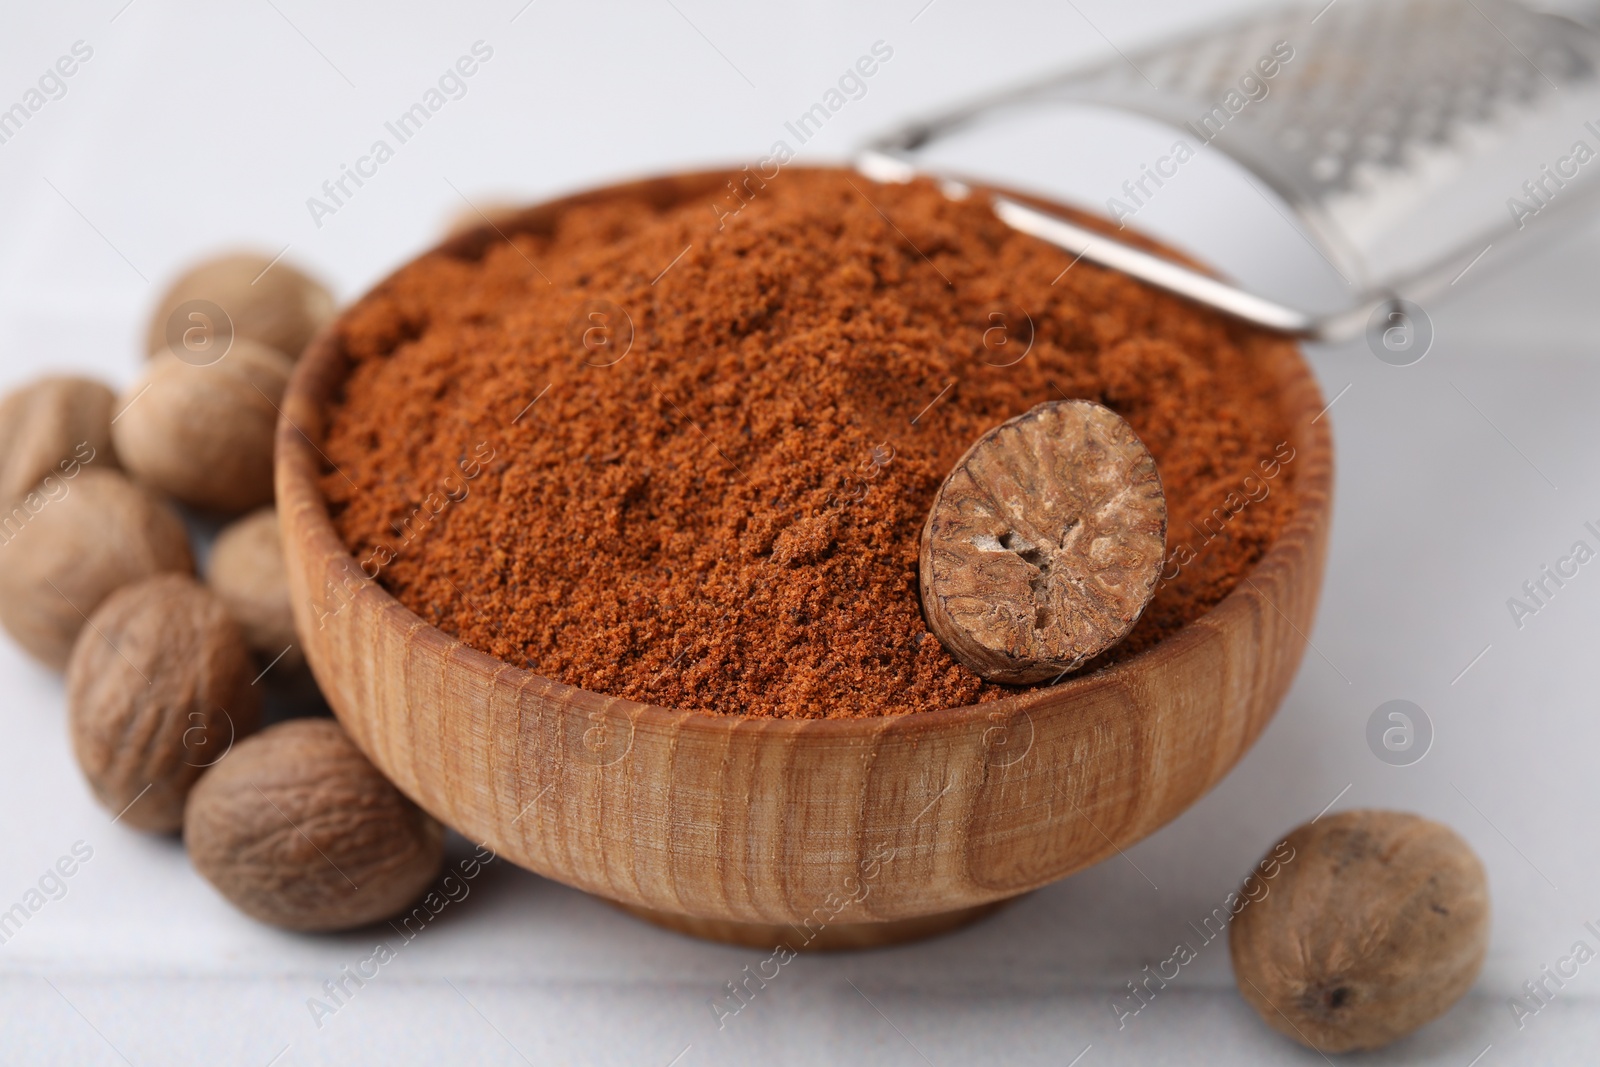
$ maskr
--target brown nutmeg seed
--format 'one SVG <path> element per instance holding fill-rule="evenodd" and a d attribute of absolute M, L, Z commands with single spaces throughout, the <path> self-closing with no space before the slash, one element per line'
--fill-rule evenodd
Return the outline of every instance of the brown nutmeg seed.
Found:
<path fill-rule="evenodd" d="M 1440 1015 L 1469 990 L 1481 968 L 1487 948 L 1490 913 L 1485 871 L 1472 849 L 1449 828 L 1412 814 L 1372 810 L 1338 813 L 1295 829 L 1286 840 L 1292 859 L 1273 853 L 1282 867 L 1265 895 L 1242 909 L 1230 928 L 1230 952 L 1240 993 L 1272 1028 L 1324 1054 L 1376 1048 L 1414 1031 Z"/>
<path fill-rule="evenodd" d="M 190 795 L 184 826 L 185 842 L 195 868 L 236 907 L 260 921 L 294 930 L 323 931 L 351 928 L 393 916 L 421 895 L 440 872 L 443 854 L 443 828 L 407 798 L 372 765 L 336 721 L 325 719 L 296 719 L 274 726 L 247 740 L 207 774 Z"/>
<path fill-rule="evenodd" d="M 128 584 L 162 572 L 192 573 L 193 563 L 183 523 L 169 506 L 116 471 L 89 467 L 59 485 L 59 492 L 45 499 L 36 513 L 30 512 L 20 530 L 5 529 L 4 560 L 0 570 L 0 622 L 25 649 L 49 666 L 64 667 L 85 621 L 111 593 Z"/>
<path fill-rule="evenodd" d="M 39 379 L 8 394 L 0 404 L 0 503 L 7 512 L 38 487 L 44 497 L 53 486 L 40 487 L 47 478 L 69 481 L 84 464 L 114 469 L 119 465 L 112 449 L 110 423 L 115 396 L 109 387 L 100 382 L 82 377 L 54 376 Z"/>
<path fill-rule="evenodd" d="M 236 340 L 227 354 L 215 363 L 197 366 L 167 355 L 155 359 L 122 400 L 123 410 L 113 430 L 117 454 L 134 477 L 198 509 L 231 515 L 272 502 L 274 438 L 280 404 L 293 364 L 279 352 L 248 340 Z"/>
<path fill-rule="evenodd" d="M 253 512 L 224 528 L 213 545 L 207 567 L 207 581 L 240 626 L 251 649 L 265 661 L 289 670 L 304 662 L 291 608 L 287 571 L 276 510 L 270 507 Z"/>
<path fill-rule="evenodd" d="M 251 685 L 255 670 L 241 634 L 219 599 L 195 579 L 181 575 L 161 575 L 119 589 L 94 613 L 75 646 L 67 671 L 69 727 L 78 763 L 101 805 L 128 825 L 157 833 L 180 829 L 188 791 L 209 766 L 224 758 L 234 742 L 257 729 L 260 711 L 259 690 Z"/>
<path fill-rule="evenodd" d="M 1128 424 L 1109 409 L 1087 400 L 1044 403 L 988 432 L 963 455 L 934 498 L 921 540 L 920 581 L 924 612 L 930 629 L 960 662 L 988 680 L 1018 685 L 1043 681 L 1073 670 L 1124 638 L 1154 595 L 1165 550 L 1166 504 L 1153 458 Z"/>
<path fill-rule="evenodd" d="M 169 354 L 190 362 L 207 362 L 231 340 L 246 339 L 272 348 L 296 361 L 311 337 L 332 319 L 337 307 L 328 288 L 283 260 L 256 253 L 236 253 L 218 256 L 196 264 L 172 282 L 156 306 L 147 328 L 146 351 L 148 355 Z"/>

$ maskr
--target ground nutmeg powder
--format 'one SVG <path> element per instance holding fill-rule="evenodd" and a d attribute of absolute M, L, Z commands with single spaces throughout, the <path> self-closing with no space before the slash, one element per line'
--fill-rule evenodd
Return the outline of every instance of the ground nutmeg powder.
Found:
<path fill-rule="evenodd" d="M 641 192 L 568 208 L 545 233 L 508 231 L 477 254 L 433 252 L 406 267 L 346 313 L 336 336 L 353 365 L 322 445 L 331 465 L 322 482 L 338 530 L 355 555 L 403 604 L 472 647 L 578 687 L 669 707 L 764 716 L 871 716 L 960 706 L 1009 694 L 955 663 L 926 628 L 918 598 L 918 537 L 937 486 L 970 444 L 988 429 L 1046 399 L 1092 398 L 1125 417 L 1154 455 L 1170 508 L 1167 579 L 1128 639 L 1084 670 L 1145 650 L 1216 604 L 1264 553 L 1295 508 L 1293 448 L 1274 386 L 1293 346 L 1066 254 L 1001 224 L 979 197 L 953 201 L 931 182 L 884 186 L 843 170 L 793 168 L 740 189 L 741 210 L 730 214 L 722 187 L 666 206 Z"/>

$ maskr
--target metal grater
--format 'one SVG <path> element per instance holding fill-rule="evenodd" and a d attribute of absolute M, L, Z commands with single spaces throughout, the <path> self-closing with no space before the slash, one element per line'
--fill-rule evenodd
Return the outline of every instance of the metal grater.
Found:
<path fill-rule="evenodd" d="M 1277 10 L 1021 86 L 900 129 L 872 142 L 858 160 L 863 171 L 880 180 L 905 180 L 916 173 L 914 154 L 929 143 L 1011 108 L 1067 103 L 1123 109 L 1170 125 L 1194 146 L 1219 149 L 1243 166 L 1265 194 L 1274 194 L 1349 287 L 1349 305 L 1328 315 L 1289 307 L 1009 199 L 995 196 L 995 210 L 1005 221 L 1071 252 L 1266 327 L 1322 341 L 1356 337 L 1378 309 L 1426 297 L 1453 283 L 1493 251 L 1529 244 L 1532 234 L 1559 232 L 1553 221 L 1589 208 L 1600 189 L 1600 32 L 1600 4 L 1526 6 L 1506 0 L 1335 0 Z M 1260 61 L 1287 45 L 1294 55 L 1266 79 Z M 1267 87 L 1258 100 L 1240 90 L 1246 73 Z"/>

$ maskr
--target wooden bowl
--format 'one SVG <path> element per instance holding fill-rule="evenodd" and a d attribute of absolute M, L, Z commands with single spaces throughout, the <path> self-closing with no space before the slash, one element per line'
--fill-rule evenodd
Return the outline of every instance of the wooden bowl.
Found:
<path fill-rule="evenodd" d="M 277 434 L 277 491 L 296 617 L 310 664 L 337 716 L 374 763 L 424 810 L 513 862 L 691 934 L 770 948 L 781 939 L 796 949 L 879 944 L 937 933 L 1126 848 L 1180 814 L 1231 769 L 1267 724 L 1297 671 L 1317 602 L 1330 516 L 1331 445 L 1319 390 L 1303 361 L 1285 360 L 1279 388 L 1291 422 L 1298 509 L 1253 573 L 1210 612 L 1148 651 L 1096 673 L 979 706 L 858 720 L 789 720 L 692 713 L 607 697 L 547 679 L 469 648 L 421 619 L 363 574 L 334 529 L 318 486 L 328 405 L 350 369 L 332 328 L 306 350 L 289 388 Z M 547 230 L 564 209 L 623 194 L 668 204 L 718 191 L 726 173 L 688 175 L 597 190 L 531 208 L 499 226 L 504 232 Z M 442 248 L 471 255 L 500 236 L 487 227 L 451 238 Z"/>

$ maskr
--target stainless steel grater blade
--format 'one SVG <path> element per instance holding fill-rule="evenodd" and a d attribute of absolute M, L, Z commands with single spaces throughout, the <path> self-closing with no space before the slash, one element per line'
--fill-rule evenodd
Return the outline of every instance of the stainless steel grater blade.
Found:
<path fill-rule="evenodd" d="M 1559 232 L 1553 222 L 1593 206 L 1600 179 L 1600 4 L 1528 5 L 1498 0 L 1323 0 L 1273 11 L 1020 86 L 899 129 L 872 142 L 858 160 L 863 171 L 882 180 L 905 180 L 914 174 L 917 150 L 1007 109 L 1069 103 L 1121 109 L 1166 123 L 1197 150 L 1213 147 L 1229 156 L 1282 202 L 1349 287 L 1349 305 L 1328 315 L 1289 307 L 1013 201 L 996 197 L 995 211 L 1010 224 L 1082 256 L 1264 326 L 1316 339 L 1341 340 L 1360 334 L 1373 310 L 1402 298 L 1423 299 L 1458 279 L 1490 250 L 1528 243 L 1534 234 Z"/>

